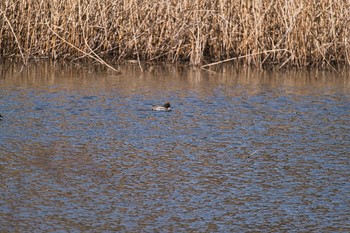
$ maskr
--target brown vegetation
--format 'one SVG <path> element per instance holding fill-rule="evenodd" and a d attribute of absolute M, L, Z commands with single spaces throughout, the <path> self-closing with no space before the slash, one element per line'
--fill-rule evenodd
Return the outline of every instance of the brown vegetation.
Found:
<path fill-rule="evenodd" d="M 291 1 L 277 0 L 248 0 L 244 1 L 236 0 L 143 0 L 49 0 L 2 0 L 0 4 L 0 57 L 5 58 L 20 56 L 25 63 L 30 57 L 48 57 L 52 59 L 75 59 L 85 57 L 91 57 L 103 63 L 102 58 L 112 58 L 118 61 L 128 59 L 175 62 L 180 61 L 187 61 L 193 64 L 203 64 L 217 61 L 239 59 L 245 63 L 260 66 L 264 64 L 279 64 L 279 66 L 291 65 L 301 67 L 315 65 L 350 64 L 350 2 L 342 0 L 295 0 Z"/>

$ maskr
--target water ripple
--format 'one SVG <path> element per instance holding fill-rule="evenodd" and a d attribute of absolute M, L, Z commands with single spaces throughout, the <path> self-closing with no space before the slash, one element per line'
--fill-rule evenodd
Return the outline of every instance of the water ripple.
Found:
<path fill-rule="evenodd" d="M 11 83 L 1 84 L 2 115 L 6 117 L 0 124 L 0 143 L 2 183 L 1 187 L 0 228 L 3 232 L 20 231 L 55 231 L 94 232 L 98 231 L 153 232 L 193 231 L 197 232 L 284 231 L 315 231 L 338 232 L 350 230 L 349 219 L 349 179 L 350 91 L 331 84 L 314 92 L 313 86 L 274 87 L 268 82 L 261 86 L 249 86 L 232 78 L 213 80 L 209 78 L 194 83 L 188 78 L 174 76 L 170 80 L 160 78 L 164 86 L 174 85 L 171 90 L 158 90 L 157 81 L 144 77 L 143 81 L 131 76 L 127 80 L 104 77 L 97 80 L 109 84 L 99 88 L 96 79 L 88 86 L 53 84 L 48 88 L 46 83 L 25 88 L 14 88 Z M 152 112 L 148 105 L 171 99 L 174 111 L 168 113 Z M 65 82 L 62 76 L 57 82 Z"/>

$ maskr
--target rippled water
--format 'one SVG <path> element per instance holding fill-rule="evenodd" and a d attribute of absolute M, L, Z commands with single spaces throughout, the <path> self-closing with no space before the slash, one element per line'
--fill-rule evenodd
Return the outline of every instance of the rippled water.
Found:
<path fill-rule="evenodd" d="M 0 232 L 177 232 L 350 232 L 350 104 L 350 82 L 348 77 L 338 77 L 329 72 L 314 71 L 304 72 L 272 72 L 230 68 L 224 68 L 218 73 L 180 67 L 154 67 L 141 74 L 136 67 L 122 66 L 123 74 L 118 76 L 99 70 L 85 70 L 45 64 L 23 68 L 13 67 L 2 71 L 0 79 L 0 113 L 5 117 L 0 123 L 0 165 L 1 173 Z M 149 105 L 162 103 L 171 101 L 173 112 L 152 112 Z"/>

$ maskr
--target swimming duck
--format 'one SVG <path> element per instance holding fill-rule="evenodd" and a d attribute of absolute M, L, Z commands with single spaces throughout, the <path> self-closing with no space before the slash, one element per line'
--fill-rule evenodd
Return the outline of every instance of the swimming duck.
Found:
<path fill-rule="evenodd" d="M 152 110 L 155 111 L 171 111 L 171 106 L 169 102 L 168 102 L 163 105 L 151 105 Z"/>
<path fill-rule="evenodd" d="M 3 117 L 0 113 L 0 121 L 1 119 L 2 121 Z"/>

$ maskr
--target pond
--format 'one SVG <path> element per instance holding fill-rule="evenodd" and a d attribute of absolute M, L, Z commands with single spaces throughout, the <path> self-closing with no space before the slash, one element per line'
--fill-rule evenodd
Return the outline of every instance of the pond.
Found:
<path fill-rule="evenodd" d="M 1 67 L 0 88 L 0 114 L 4 116 L 0 123 L 0 165 L 1 173 L 0 232 L 258 232 L 350 232 L 350 104 L 350 78 L 327 71 L 266 71 L 225 66 L 214 72 L 180 66 L 152 66 L 142 73 L 137 66 L 129 65 L 121 67 L 122 74 L 118 75 L 96 68 L 86 69 L 68 65 L 52 65 L 48 63 L 39 63 L 25 67 L 15 66 Z M 152 112 L 150 105 L 171 102 L 172 112 Z"/>

